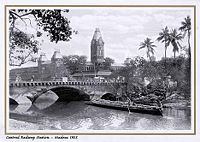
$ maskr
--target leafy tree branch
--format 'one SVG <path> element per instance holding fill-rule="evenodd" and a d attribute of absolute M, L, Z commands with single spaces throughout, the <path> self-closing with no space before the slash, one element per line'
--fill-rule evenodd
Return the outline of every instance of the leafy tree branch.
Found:
<path fill-rule="evenodd" d="M 11 66 L 20 66 L 28 61 L 29 61 L 29 57 L 32 57 L 32 55 L 38 53 L 39 48 L 38 47 L 39 43 L 36 39 L 36 37 L 41 37 L 42 35 L 42 31 L 47 32 L 47 36 L 48 36 L 50 41 L 53 42 L 57 43 L 60 41 L 64 41 L 66 42 L 70 40 L 73 32 L 78 33 L 74 31 L 73 31 L 69 24 L 70 22 L 67 18 L 63 16 L 63 13 L 69 12 L 69 10 L 61 10 L 55 9 L 51 10 L 47 9 L 12 9 L 10 10 L 9 11 L 9 21 L 10 25 L 9 30 L 9 61 Z M 33 33 L 25 33 L 25 32 L 21 30 L 16 25 L 16 20 L 20 21 L 25 24 L 26 27 L 30 26 L 33 27 L 33 22 L 36 22 L 36 27 L 43 30 L 37 30 L 37 32 L 36 36 Z M 20 52 L 21 56 L 17 54 Z M 34 59 L 30 59 L 31 61 Z M 25 55 L 22 54 L 27 54 Z"/>

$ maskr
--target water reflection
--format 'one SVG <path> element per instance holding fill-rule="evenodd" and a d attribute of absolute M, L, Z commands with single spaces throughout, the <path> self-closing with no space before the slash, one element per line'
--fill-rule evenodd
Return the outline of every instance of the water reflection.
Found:
<path fill-rule="evenodd" d="M 9 108 L 12 113 L 18 106 L 19 105 L 9 105 Z"/>
<path fill-rule="evenodd" d="M 164 109 L 164 113 L 168 116 L 179 118 L 188 118 L 186 117 L 191 116 L 191 112 L 190 109 L 177 109 L 167 108 L 169 109 Z"/>
<path fill-rule="evenodd" d="M 47 92 L 38 97 L 36 101 L 34 103 L 37 108 L 41 110 L 42 110 L 49 107 L 55 103 L 58 99 L 59 97 L 54 93 L 50 91 Z"/>
<path fill-rule="evenodd" d="M 27 109 L 16 109 L 19 107 L 23 108 L 26 105 L 18 105 L 17 107 L 10 109 L 10 118 L 13 119 L 28 122 L 27 125 L 29 125 L 33 123 L 37 125 L 35 129 L 62 130 L 62 129 L 67 130 L 84 130 L 88 129 L 97 130 L 190 130 L 191 126 L 190 110 L 188 108 L 187 110 L 169 109 L 165 108 L 163 116 L 158 116 L 147 114 L 133 113 L 129 114 L 129 112 L 110 109 L 102 108 L 84 104 L 84 102 L 76 101 L 78 102 L 56 102 L 50 105 L 45 105 L 45 107 L 40 107 L 43 106 L 42 102 L 34 104 Z M 20 129 L 27 129 L 27 126 Z"/>

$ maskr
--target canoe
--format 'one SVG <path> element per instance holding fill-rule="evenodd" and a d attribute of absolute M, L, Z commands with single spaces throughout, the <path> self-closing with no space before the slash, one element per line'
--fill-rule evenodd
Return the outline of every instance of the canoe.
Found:
<path fill-rule="evenodd" d="M 162 115 L 162 107 L 154 106 L 150 105 L 136 104 L 130 104 L 127 102 L 114 101 L 99 99 L 97 100 L 93 100 L 85 102 L 85 104 L 90 105 L 106 108 L 114 109 L 118 110 L 134 112 L 138 113 L 142 113 L 156 115 Z"/>

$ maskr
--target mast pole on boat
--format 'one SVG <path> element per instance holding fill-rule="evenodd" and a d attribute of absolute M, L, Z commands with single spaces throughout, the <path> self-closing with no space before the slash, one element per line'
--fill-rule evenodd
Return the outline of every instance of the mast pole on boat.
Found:
<path fill-rule="evenodd" d="M 129 98 L 128 93 L 128 84 L 129 83 L 125 82 L 125 96 L 127 97 L 128 103 L 127 107 L 130 115 L 130 112 L 131 114 L 130 109 L 131 99 Z"/>

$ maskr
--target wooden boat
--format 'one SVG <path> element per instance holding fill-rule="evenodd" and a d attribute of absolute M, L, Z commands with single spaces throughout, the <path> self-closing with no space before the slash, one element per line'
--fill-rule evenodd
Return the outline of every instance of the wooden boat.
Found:
<path fill-rule="evenodd" d="M 107 108 L 115 109 L 120 110 L 126 111 L 139 113 L 143 113 L 155 115 L 162 115 L 162 106 L 158 107 L 160 106 L 147 105 L 139 104 L 127 103 L 129 102 L 113 101 L 101 99 L 97 99 L 99 100 L 92 100 L 84 103 L 86 103 L 86 104 L 100 107 Z"/>

